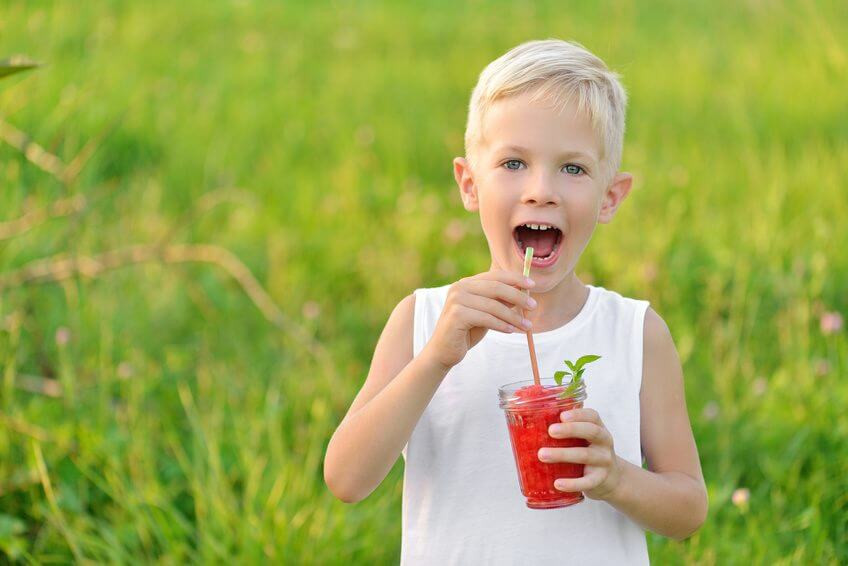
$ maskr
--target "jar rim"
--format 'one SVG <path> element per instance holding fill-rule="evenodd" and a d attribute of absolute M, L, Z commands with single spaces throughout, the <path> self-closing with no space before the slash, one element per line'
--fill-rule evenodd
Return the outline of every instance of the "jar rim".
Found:
<path fill-rule="evenodd" d="M 561 385 L 556 384 L 554 378 L 541 378 L 540 383 L 548 393 L 542 396 L 525 399 L 516 396 L 515 392 L 523 387 L 532 385 L 536 382 L 532 379 L 518 381 L 506 384 L 498 388 L 500 403 L 500 407 L 506 409 L 511 409 L 531 406 L 543 402 L 547 402 L 554 399 L 558 399 L 558 394 L 569 386 L 571 382 L 565 382 Z M 559 400 L 564 401 L 583 401 L 587 398 L 585 381 L 581 381 L 574 394 L 566 398 Z"/>

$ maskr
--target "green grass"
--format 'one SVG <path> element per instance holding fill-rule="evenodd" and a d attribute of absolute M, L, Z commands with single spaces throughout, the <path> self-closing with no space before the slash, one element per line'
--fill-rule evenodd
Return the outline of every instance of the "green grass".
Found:
<path fill-rule="evenodd" d="M 0 82 L 0 116 L 68 163 L 92 140 L 102 140 L 74 184 L 66 187 L 4 143 L 0 148 L 0 221 L 11 220 L 67 195 L 85 195 L 89 205 L 77 214 L 47 221 L 0 243 L 0 274 L 57 253 L 84 256 L 143 242 L 209 243 L 231 250 L 248 266 L 289 320 L 327 348 L 330 363 L 316 361 L 290 326 L 271 324 L 225 271 L 214 265 L 149 263 L 53 284 L 16 286 L 0 293 L 0 548 L 8 558 L 49 564 L 76 560 L 181 562 L 397 563 L 400 539 L 401 463 L 366 501 L 351 507 L 334 500 L 323 485 L 321 465 L 326 442 L 364 379 L 378 334 L 395 303 L 416 287 L 441 285 L 488 268 L 488 253 L 477 218 L 462 210 L 449 159 L 461 153 L 467 97 L 484 64 L 523 40 L 553 36 L 579 40 L 622 74 L 631 99 L 623 167 L 636 175 L 636 188 L 612 225 L 600 227 L 577 269 L 589 281 L 650 302 L 670 325 L 684 364 L 689 408 L 711 498 L 709 521 L 683 544 L 650 536 L 650 552 L 655 564 L 840 563 L 848 562 L 848 349 L 845 330 L 822 334 L 819 318 L 834 310 L 848 318 L 848 202 L 844 188 L 848 168 L 847 13 L 841 2 L 583 3 L 335 3 L 333 10 L 295 2 L 101 2 L 30 2 L 5 5 L 0 23 L 0 58 L 21 52 L 47 64 Z M 61 388 L 58 398 L 26 390 L 29 377 Z M 187 219 L 203 195 L 213 192 L 224 201 Z M 737 487 L 751 490 L 748 507 L 733 506 L 730 496 Z"/>

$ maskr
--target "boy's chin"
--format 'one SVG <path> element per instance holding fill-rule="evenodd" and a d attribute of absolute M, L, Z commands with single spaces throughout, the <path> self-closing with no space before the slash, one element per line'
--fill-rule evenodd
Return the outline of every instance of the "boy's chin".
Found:
<path fill-rule="evenodd" d="M 530 276 L 536 284 L 530 291 L 532 293 L 545 293 L 551 291 L 562 283 L 566 278 L 566 276 L 559 272 L 555 271 L 548 273 L 542 273 L 538 272 L 534 274 L 532 270 L 531 271 Z"/>
<path fill-rule="evenodd" d="M 530 273 L 530 277 L 537 284 L 529 291 L 532 293 L 544 293 L 552 290 L 560 286 L 575 276 L 573 269 L 568 267 L 568 257 L 561 256 L 553 266 L 544 270 L 531 268 Z"/>

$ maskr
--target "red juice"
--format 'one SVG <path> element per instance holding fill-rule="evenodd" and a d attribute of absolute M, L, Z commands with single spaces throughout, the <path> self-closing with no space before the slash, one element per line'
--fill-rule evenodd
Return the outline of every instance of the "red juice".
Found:
<path fill-rule="evenodd" d="M 547 463 L 539 460 L 538 453 L 541 447 L 561 447 L 588 446 L 587 440 L 576 438 L 561 439 L 550 437 L 549 425 L 561 422 L 560 413 L 571 409 L 581 408 L 586 397 L 585 385 L 581 384 L 573 394 L 564 399 L 557 397 L 568 385 L 559 386 L 551 379 L 542 379 L 542 385 L 535 385 L 532 380 L 514 383 L 500 388 L 501 407 L 505 410 L 507 424 L 518 473 L 519 485 L 529 508 L 538 509 L 558 508 L 576 504 L 584 499 L 582 492 L 564 492 L 554 488 L 554 480 L 561 478 L 583 477 L 584 465 L 571 463 Z"/>

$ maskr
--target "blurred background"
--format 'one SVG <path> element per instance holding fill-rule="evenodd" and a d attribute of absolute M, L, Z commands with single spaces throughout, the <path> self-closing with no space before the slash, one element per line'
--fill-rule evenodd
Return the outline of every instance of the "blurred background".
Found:
<path fill-rule="evenodd" d="M 578 40 L 621 74 L 630 99 L 623 168 L 634 173 L 636 187 L 613 224 L 600 227 L 577 269 L 586 281 L 650 301 L 671 327 L 684 365 L 688 404 L 712 504 L 707 523 L 682 544 L 650 535 L 650 554 L 656 564 L 845 563 L 848 559 L 848 347 L 844 320 L 848 313 L 848 88 L 848 11 L 844 2 L 331 2 L 93 2 L 4 2 L 0 14 L 0 58 L 22 53 L 44 65 L 0 80 L 0 551 L 9 562 L 241 562 L 391 564 L 399 560 L 402 462 L 367 500 L 351 507 L 333 499 L 322 482 L 325 445 L 367 374 L 374 345 L 393 306 L 416 287 L 435 287 L 488 268 L 488 252 L 477 217 L 463 210 L 451 173 L 451 158 L 461 154 L 468 96 L 484 65 L 521 41 L 550 37 Z"/>

